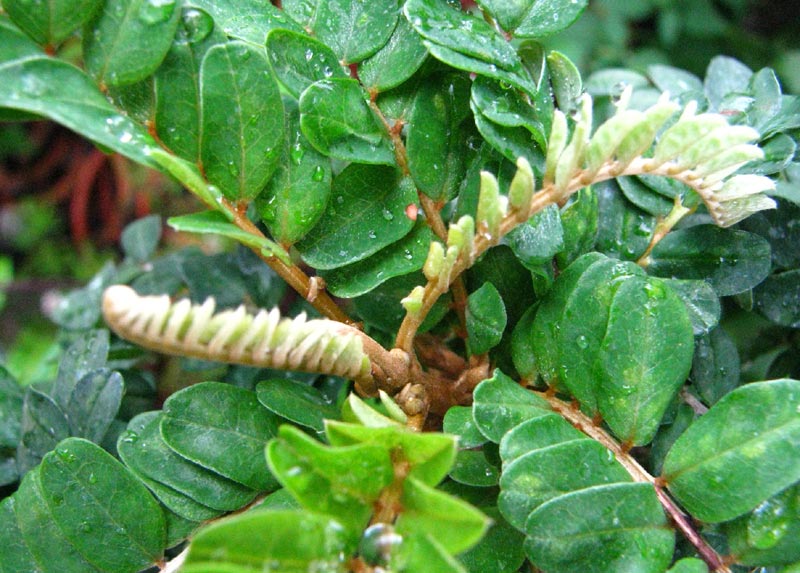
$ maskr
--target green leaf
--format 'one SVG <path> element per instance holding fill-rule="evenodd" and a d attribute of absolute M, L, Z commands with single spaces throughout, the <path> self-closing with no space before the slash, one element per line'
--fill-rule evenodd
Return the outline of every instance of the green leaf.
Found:
<path fill-rule="evenodd" d="M 488 461 L 483 451 L 477 450 L 462 450 L 458 452 L 452 471 L 448 474 L 451 479 L 459 483 L 476 487 L 489 487 L 497 485 L 500 475 L 500 469 Z"/>
<path fill-rule="evenodd" d="M 420 37 L 414 30 L 406 18 L 402 17 L 397 20 L 397 25 L 385 45 L 359 65 L 358 72 L 360 81 L 371 91 L 384 91 L 400 85 L 408 79 L 421 67 L 427 56 L 427 51 Z"/>
<path fill-rule="evenodd" d="M 691 373 L 693 385 L 707 404 L 712 405 L 739 385 L 740 365 L 739 354 L 733 339 L 720 327 L 712 330 L 707 334 L 697 337 Z"/>
<path fill-rule="evenodd" d="M 453 554 L 466 550 L 475 545 L 487 530 L 490 521 L 480 511 L 458 498 L 437 490 L 410 476 L 403 483 L 403 492 L 400 500 L 403 510 L 398 517 L 395 524 L 398 532 L 405 535 L 427 534 L 435 538 L 444 550 Z"/>
<path fill-rule="evenodd" d="M 713 523 L 729 520 L 751 510 L 762 502 L 800 479 L 800 458 L 795 454 L 800 439 L 800 381 L 787 379 L 749 384 L 736 389 L 725 396 L 700 418 L 677 440 L 664 461 L 663 476 L 676 499 L 697 519 Z"/>
<path fill-rule="evenodd" d="M 183 5 L 181 19 L 176 36 L 164 60 L 153 76 L 153 88 L 155 96 L 154 123 L 161 143 L 169 150 L 193 163 L 200 163 L 200 138 L 202 130 L 199 105 L 200 97 L 200 68 L 204 56 L 210 47 L 228 41 L 224 34 L 207 12 L 195 6 Z"/>
<path fill-rule="evenodd" d="M 185 563 L 181 570 L 187 573 L 249 573 L 268 570 L 280 571 L 284 573 L 306 573 L 314 568 L 321 571 L 337 571 L 341 569 L 343 559 L 354 551 L 353 543 L 340 524 L 332 518 L 307 512 L 281 510 L 246 513 L 211 525 L 200 531 L 192 541 Z"/>
<path fill-rule="evenodd" d="M 204 171 L 209 181 L 219 187 L 227 198 L 233 201 L 250 200 L 260 193 L 277 167 L 284 128 L 281 100 L 279 90 L 262 50 L 242 42 L 231 42 L 212 47 L 206 53 L 200 70 L 202 139 L 200 150 Z"/>
<path fill-rule="evenodd" d="M 281 426 L 278 438 L 270 442 L 266 449 L 266 456 L 271 470 L 286 489 L 308 510 L 334 516 L 347 527 L 357 530 L 365 527 L 373 510 L 373 505 L 384 488 L 391 484 L 394 478 L 394 471 L 388 448 L 380 444 L 364 443 L 341 447 L 331 447 L 320 444 L 299 430 L 290 426 Z"/>
<path fill-rule="evenodd" d="M 470 103 L 472 107 L 476 127 L 485 140 L 508 160 L 514 163 L 518 157 L 525 157 L 536 172 L 541 172 L 544 164 L 544 156 L 537 140 L 541 138 L 539 133 L 526 127 L 509 127 L 492 121 L 477 109 L 477 105 L 473 99 Z"/>
<path fill-rule="evenodd" d="M 208 206 L 217 211 L 224 198 L 220 190 L 206 181 L 196 165 L 161 149 L 148 149 L 148 155 L 156 164 L 160 166 L 180 182 L 184 186 Z M 233 221 L 234 217 L 226 208 L 220 211 L 229 221 Z M 152 264 L 158 264 L 157 260 Z"/>
<path fill-rule="evenodd" d="M 42 497 L 58 528 L 77 551 L 105 571 L 137 571 L 160 560 L 164 546 L 165 525 L 162 511 L 145 487 L 116 460 L 98 446 L 81 439 L 71 438 L 60 443 L 54 452 L 45 456 L 39 471 Z"/>
<path fill-rule="evenodd" d="M 347 167 L 334 179 L 331 198 L 325 213 L 311 235 L 296 245 L 306 263 L 317 269 L 332 269 L 362 260 L 403 237 L 410 232 L 414 224 L 405 214 L 406 206 L 416 202 L 416 192 L 410 179 L 400 177 L 400 173 L 391 167 L 354 164 Z"/>
<path fill-rule="evenodd" d="M 294 98 L 299 98 L 301 93 L 309 86 L 319 80 L 330 78 L 348 78 L 338 59 L 329 46 L 309 36 L 289 30 L 275 29 L 267 37 L 267 53 L 273 69 L 279 81 Z"/>
<path fill-rule="evenodd" d="M 501 126 L 512 127 L 525 127 L 530 133 L 537 145 L 542 149 L 546 148 L 547 136 L 543 125 L 542 110 L 528 102 L 524 96 L 519 91 L 512 89 L 504 82 L 492 80 L 485 76 L 478 76 L 472 84 L 471 99 L 474 105 L 486 119 Z"/>
<path fill-rule="evenodd" d="M 757 506 L 752 512 L 726 524 L 724 530 L 729 539 L 731 552 L 737 556 L 737 562 L 747 565 L 778 565 L 787 564 L 800 560 L 800 546 L 796 542 L 800 533 L 800 485 L 795 485 L 766 500 Z"/>
<path fill-rule="evenodd" d="M 446 433 L 458 436 L 458 442 L 459 448 L 473 448 L 483 445 L 487 440 L 479 431 L 474 421 L 472 414 L 472 408 L 463 406 L 453 406 L 445 413 L 442 431 Z"/>
<path fill-rule="evenodd" d="M 327 290 L 338 297 L 350 298 L 362 295 L 369 292 L 381 284 L 394 277 L 408 274 L 421 269 L 427 257 L 430 243 L 433 239 L 433 233 L 425 223 L 418 222 L 409 234 L 362 261 L 320 273 L 326 281 Z M 391 211 L 387 210 L 381 214 L 389 222 L 394 216 Z"/>
<path fill-rule="evenodd" d="M 92 573 L 105 571 L 86 560 L 82 552 L 78 550 L 78 545 L 67 538 L 66 533 L 56 522 L 51 508 L 54 504 L 46 502 L 40 481 L 40 472 L 36 470 L 27 474 L 14 495 L 18 525 L 23 539 L 40 570 L 47 573 L 57 571 L 65 573 Z M 70 517 L 80 519 L 84 508 L 71 508 L 76 513 Z M 83 535 L 84 538 L 91 540 L 92 536 Z M 149 537 L 153 532 L 147 532 Z M 114 569 L 105 569 L 109 572 Z M 136 567 L 132 571 L 140 569 Z"/>
<path fill-rule="evenodd" d="M 405 3 L 404 10 L 407 18 L 418 33 L 428 40 L 449 49 L 509 71 L 519 71 L 522 67 L 514 48 L 493 28 L 485 21 L 475 16 L 444 3 L 431 0 L 410 0 Z"/>
<path fill-rule="evenodd" d="M 504 465 L 500 484 L 501 492 L 498 499 L 498 508 L 509 523 L 520 530 L 524 530 L 527 518 L 536 509 L 549 500 L 571 492 L 594 486 L 632 481 L 629 474 L 615 459 L 612 453 L 599 443 L 589 439 L 577 439 L 533 450 Z M 575 467 L 578 471 L 564 471 L 568 467 Z"/>
<path fill-rule="evenodd" d="M 694 279 L 707 280 L 721 297 L 743 292 L 756 286 L 770 273 L 770 250 L 769 243 L 757 235 L 743 231 L 719 228 L 712 225 L 700 225 L 671 232 L 655 246 L 652 252 L 647 270 L 652 274 L 669 278 Z"/>
<path fill-rule="evenodd" d="M 513 230 L 503 240 L 511 249 L 523 265 L 530 270 L 538 270 L 543 264 L 548 262 L 559 252 L 564 249 L 564 236 L 558 207 L 554 205 L 549 205 Z"/>
<path fill-rule="evenodd" d="M 176 8 L 176 0 L 106 0 L 102 9 L 90 23 L 83 37 L 83 54 L 86 68 L 100 85 L 116 86 L 129 85 L 139 81 L 152 74 L 162 62 L 170 47 L 178 26 L 181 10 Z"/>
<path fill-rule="evenodd" d="M 184 389 L 172 395 L 164 404 L 164 417 L 161 422 L 161 433 L 166 444 L 180 455 L 198 464 L 255 490 L 268 491 L 277 488 L 277 482 L 269 473 L 261 453 L 266 443 L 276 434 L 278 421 L 260 405 L 254 392 L 226 384 L 205 382 Z"/>
<path fill-rule="evenodd" d="M 684 558 L 677 561 L 666 573 L 708 573 L 708 567 L 705 562 L 697 558 Z"/>
<path fill-rule="evenodd" d="M 285 122 L 285 132 L 287 136 L 284 140 L 278 167 L 264 192 L 259 195 L 256 201 L 256 205 L 262 220 L 267 226 L 272 236 L 283 245 L 291 245 L 298 241 L 314 227 L 324 212 L 331 190 L 331 167 L 329 159 L 321 154 L 310 145 L 300 130 L 297 104 L 289 100 L 284 100 Z"/>
<path fill-rule="evenodd" d="M 469 295 L 467 302 L 466 315 L 466 324 L 468 336 L 468 345 L 470 353 L 474 355 L 484 354 L 499 343 L 503 335 L 507 320 L 506 310 L 499 292 L 491 283 L 486 282 L 477 290 Z"/>
<path fill-rule="evenodd" d="M 752 70 L 736 59 L 724 56 L 716 56 L 711 61 L 708 66 L 704 83 L 704 90 L 712 109 L 718 110 L 726 96 L 732 93 L 741 93 L 747 91 L 748 84 L 753 74 Z"/>
<path fill-rule="evenodd" d="M 148 149 L 158 147 L 152 138 L 139 126 L 129 119 L 119 114 L 100 92 L 87 75 L 70 64 L 45 56 L 37 46 L 11 27 L 0 25 L 0 61 L 4 61 L 0 73 L 0 106 L 12 109 L 29 112 L 49 118 L 101 145 L 118 152 L 140 163 L 153 166 L 153 162 L 146 155 Z"/>
<path fill-rule="evenodd" d="M 157 215 L 149 215 L 133 222 L 126 226 L 121 235 L 120 240 L 122 248 L 126 256 L 136 263 L 143 263 L 149 260 L 153 255 L 161 237 L 161 217 Z"/>
<path fill-rule="evenodd" d="M 192 0 L 192 4 L 201 8 L 210 14 L 217 26 L 221 28 L 227 36 L 246 41 L 263 48 L 269 32 L 276 28 L 302 32 L 302 28 L 287 15 L 284 11 L 269 3 L 258 0 Z"/>
<path fill-rule="evenodd" d="M 0 365 L 0 448 L 13 448 L 17 446 L 21 435 L 21 417 L 25 392 L 15 379 L 4 367 Z"/>
<path fill-rule="evenodd" d="M 517 572 L 525 559 L 523 547 L 524 536 L 513 528 L 506 522 L 495 508 L 481 508 L 483 512 L 491 518 L 492 522 L 485 536 L 471 549 L 459 555 L 459 560 L 467 566 L 468 570 L 472 572 L 513 573 Z"/>
<path fill-rule="evenodd" d="M 595 242 L 598 231 L 598 203 L 597 194 L 590 188 L 584 188 L 573 196 L 571 202 L 561 210 L 560 216 L 564 235 L 564 248 L 556 257 L 557 264 L 563 268 L 570 264 L 579 256 L 590 250 Z"/>
<path fill-rule="evenodd" d="M 23 571 L 34 573 L 42 573 L 41 569 L 34 559 L 26 543 L 18 524 L 16 515 L 19 510 L 17 506 L 17 496 L 12 495 L 5 498 L 0 504 L 0 539 L 2 539 L 3 553 L 3 558 L 0 562 L 0 573 L 15 573 Z"/>
<path fill-rule="evenodd" d="M 347 446 L 355 444 L 368 444 L 379 445 L 386 450 L 395 451 L 397 456 L 410 464 L 409 476 L 419 480 L 430 486 L 435 486 L 447 475 L 453 464 L 456 454 L 456 441 L 453 436 L 435 433 L 416 433 L 403 426 L 373 427 L 330 421 L 326 424 L 328 438 L 333 446 Z"/>
<path fill-rule="evenodd" d="M 373 54 L 386 43 L 396 25 L 399 14 L 397 0 L 374 0 L 367 2 L 356 0 L 327 0 L 318 4 L 313 21 L 313 31 L 324 43 L 331 47 L 341 61 L 347 64 L 358 62 Z"/>
<path fill-rule="evenodd" d="M 625 260 L 635 261 L 644 253 L 650 242 L 656 225 L 656 218 L 627 201 L 614 180 L 610 180 L 593 185 L 598 201 L 598 229 L 595 248 L 607 255 Z"/>
<path fill-rule="evenodd" d="M 800 268 L 769 276 L 765 281 L 757 286 L 753 292 L 756 309 L 773 323 L 792 328 L 800 328 Z"/>
<path fill-rule="evenodd" d="M 103 4 L 103 0 L 60 0 L 44 3 L 27 0 L 4 0 L 2 4 L 5 11 L 14 23 L 24 32 L 38 43 L 53 46 L 68 38 L 74 31 L 93 17 Z"/>
<path fill-rule="evenodd" d="M 537 306 L 532 306 L 523 315 L 517 323 L 512 332 L 511 343 L 511 356 L 514 366 L 521 378 L 527 381 L 535 379 L 537 374 L 536 365 L 536 357 L 534 352 L 532 339 L 533 325 L 536 315 Z"/>
<path fill-rule="evenodd" d="M 687 377 L 692 364 L 694 345 L 692 326 L 684 303 L 663 281 L 651 278 L 627 280 L 617 289 L 610 306 L 606 331 L 600 347 L 597 398 L 598 408 L 605 421 L 617 437 L 627 443 L 638 445 L 649 443 L 657 431 L 663 415 Z"/>
<path fill-rule="evenodd" d="M 323 154 L 339 159 L 361 163 L 393 165 L 395 161 L 394 154 L 385 131 L 365 100 L 365 94 L 358 81 L 347 78 L 336 78 L 317 81 L 306 89 L 300 97 L 301 129 L 312 145 Z"/>
<path fill-rule="evenodd" d="M 659 194 L 651 187 L 647 185 L 638 177 L 619 177 L 615 180 L 626 199 L 641 210 L 650 215 L 656 217 L 664 217 L 669 214 L 674 205 L 674 202 Z"/>
<path fill-rule="evenodd" d="M 162 416 L 159 412 L 140 421 L 135 417 L 131 422 L 131 428 L 119 438 L 118 450 L 123 461 L 137 473 L 163 485 L 199 504 L 220 511 L 235 511 L 250 502 L 257 493 L 253 490 L 206 469 L 182 457 L 168 447 L 161 436 L 160 425 Z"/>
<path fill-rule="evenodd" d="M 411 534 L 405 537 L 399 548 L 392 554 L 390 564 L 391 570 L 400 573 L 415 573 L 424 571 L 426 573 L 467 573 L 463 566 L 440 545 L 432 535 Z"/>
<path fill-rule="evenodd" d="M 288 379 L 272 379 L 260 382 L 256 388 L 257 397 L 260 403 L 273 413 L 292 422 L 312 429 L 321 433 L 324 429 L 324 419 L 339 419 L 340 415 L 336 407 L 332 404 L 315 388 Z"/>
<path fill-rule="evenodd" d="M 499 453 L 506 468 L 519 457 L 535 450 L 539 450 L 571 441 L 585 439 L 586 435 L 579 431 L 558 414 L 549 413 L 542 416 L 528 420 L 516 426 L 507 433 L 500 442 Z"/>
<path fill-rule="evenodd" d="M 58 376 L 53 386 L 53 398 L 62 408 L 66 408 L 79 380 L 91 371 L 105 366 L 108 353 L 108 330 L 98 330 L 88 331 L 85 336 L 76 339 L 67 349 L 58 366 Z"/>
<path fill-rule="evenodd" d="M 579 100 L 583 92 L 582 81 L 580 73 L 574 63 L 565 55 L 556 51 L 552 51 L 547 57 L 547 61 L 549 65 L 554 96 L 559 108 L 566 113 L 576 111 L 579 106 Z"/>
<path fill-rule="evenodd" d="M 641 573 L 662 573 L 668 566 L 673 555 L 674 533 L 668 525 L 652 485 L 645 483 L 624 483 L 597 486 L 562 495 L 542 505 L 529 516 L 526 525 L 527 539 L 525 545 L 527 555 L 537 567 L 555 573 L 579 571 L 587 573 L 619 573 L 630 571 Z"/>
<path fill-rule="evenodd" d="M 473 416 L 478 429 L 490 440 L 498 444 L 507 432 L 522 422 L 537 417 L 547 415 L 551 410 L 546 400 L 525 389 L 503 373 L 499 369 L 494 371 L 492 378 L 485 380 L 478 385 L 474 392 Z"/>
<path fill-rule="evenodd" d="M 460 74 L 450 74 L 445 76 L 434 76 L 421 86 L 417 92 L 410 117 L 406 145 L 409 169 L 416 184 L 421 191 L 436 201 L 447 201 L 456 194 L 463 178 L 465 170 L 464 130 L 460 127 L 471 114 L 467 104 L 470 85 L 469 79 Z"/>
<path fill-rule="evenodd" d="M 609 323 L 610 308 L 616 292 L 627 279 L 644 275 L 641 269 L 633 263 L 602 259 L 587 268 L 565 300 L 558 318 L 561 328 L 556 324 L 555 344 L 559 352 L 557 365 L 559 379 L 588 412 L 597 413 L 598 397 L 603 393 L 600 389 L 606 378 L 596 372 L 606 354 L 603 345 Z M 537 320 L 534 324 L 534 330 L 555 328 L 542 323 Z M 551 295 L 547 295 L 540 308 L 544 307 Z M 554 298 L 554 304 L 561 304 L 561 297 Z"/>
<path fill-rule="evenodd" d="M 563 270 L 547 295 L 537 309 L 531 330 L 527 333 L 521 332 L 520 337 L 529 336 L 529 344 L 535 358 L 534 363 L 535 368 L 547 384 L 559 386 L 558 373 L 560 361 L 560 351 L 557 340 L 560 328 L 558 324 L 568 299 L 586 269 L 595 263 L 604 260 L 603 254 L 593 252 L 584 254 Z"/>
<path fill-rule="evenodd" d="M 560 31 L 570 26 L 580 15 L 588 4 L 588 0 L 573 1 L 569 0 L 521 0 L 513 2 L 509 2 L 502 0 L 482 0 L 477 3 L 492 15 L 503 29 L 517 37 L 532 38 L 540 38 Z"/>
<path fill-rule="evenodd" d="M 687 308 L 695 336 L 707 333 L 719 323 L 721 312 L 721 305 L 719 297 L 708 282 L 700 280 L 689 280 L 665 279 L 664 281 L 683 301 Z"/>
<path fill-rule="evenodd" d="M 80 378 L 72 392 L 64 410 L 70 424 L 70 435 L 83 438 L 99 444 L 108 431 L 120 408 L 124 392 L 124 383 L 121 374 L 104 368 L 89 372 Z"/>
<path fill-rule="evenodd" d="M 288 259 L 288 256 L 283 248 L 263 236 L 255 235 L 241 229 L 229 221 L 227 217 L 220 211 L 206 211 L 169 218 L 167 223 L 177 231 L 219 235 L 233 239 L 243 244 L 283 259 Z"/>
<path fill-rule="evenodd" d="M 47 395 L 31 387 L 27 387 L 23 404 L 20 431 L 20 440 L 17 446 L 17 467 L 21 475 L 38 465 L 43 457 L 54 448 L 57 443 L 70 435 L 68 421 L 62 409 Z"/>
<path fill-rule="evenodd" d="M 666 65 L 658 64 L 654 64 L 647 67 L 647 73 L 654 85 L 662 92 L 669 92 L 673 97 L 688 92 L 703 92 L 703 84 L 695 75 L 680 69 Z"/>

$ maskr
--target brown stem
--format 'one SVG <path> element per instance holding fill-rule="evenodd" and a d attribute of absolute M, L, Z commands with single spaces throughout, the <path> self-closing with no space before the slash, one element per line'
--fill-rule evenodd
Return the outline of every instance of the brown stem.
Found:
<path fill-rule="evenodd" d="M 357 322 L 350 318 L 333 300 L 326 292 L 314 287 L 310 278 L 297 265 L 289 265 L 277 257 L 265 255 L 259 250 L 253 249 L 255 253 L 295 290 L 313 305 L 323 316 L 357 328 Z M 260 238 L 265 236 L 253 222 L 248 219 L 243 208 L 239 208 L 225 199 L 222 204 L 234 217 L 233 223 L 244 231 Z"/>
<path fill-rule="evenodd" d="M 635 481 L 653 484 L 657 496 L 665 511 L 676 527 L 696 549 L 698 553 L 708 565 L 710 570 L 722 573 L 731 573 L 729 569 L 722 558 L 700 535 L 677 505 L 662 488 L 660 481 L 646 471 L 630 454 L 624 447 L 575 406 L 559 399 L 550 392 L 533 392 L 548 402 L 555 412 L 563 417 L 580 431 L 600 443 L 611 451 L 617 460 L 628 472 Z"/>

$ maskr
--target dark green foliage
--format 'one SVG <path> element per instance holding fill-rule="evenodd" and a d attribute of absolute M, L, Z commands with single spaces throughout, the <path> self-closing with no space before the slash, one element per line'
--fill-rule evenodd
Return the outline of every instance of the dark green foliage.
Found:
<path fill-rule="evenodd" d="M 783 93 L 781 85 L 800 86 L 789 49 L 777 72 L 714 53 L 733 46 L 749 62 L 778 42 L 732 33 L 757 10 L 743 1 L 590 3 L 583 0 L 479 0 L 470 8 L 439 0 L 282 0 L 279 7 L 259 0 L 4 1 L 0 24 L 0 119 L 52 119 L 109 151 L 172 175 L 204 204 L 166 221 L 176 231 L 216 237 L 217 252 L 160 246 L 162 219 L 154 215 L 135 222 L 121 234 L 122 262 L 104 266 L 85 287 L 63 295 L 49 316 L 59 328 L 53 348 L 59 369 L 34 381 L 0 369 L 0 572 L 132 572 L 160 566 L 166 551 L 189 541 L 183 572 L 515 573 L 519 571 L 625 573 L 705 573 L 720 565 L 715 549 L 738 567 L 790 573 L 798 568 L 800 449 L 800 164 L 797 160 L 800 97 Z M 101 321 L 102 292 L 115 283 L 131 285 L 139 294 L 216 300 L 217 308 L 279 307 L 282 315 L 320 314 L 357 325 L 366 365 L 359 380 L 270 370 L 251 357 L 236 366 L 207 362 L 208 354 L 163 359 L 110 334 Z M 299 342 L 288 325 L 271 341 L 298 370 L 303 352 L 330 353 L 313 333 Z M 218 342 L 235 346 L 244 334 L 239 312 L 225 315 Z M 138 329 L 154 338 L 168 322 L 148 319 Z M 178 314 L 179 306 L 142 298 L 140 316 L 154 304 Z M 672 145 L 674 158 L 654 168 L 660 152 Z M 670 496 L 689 514 L 680 524 Z M 335 325 L 334 341 L 356 326 Z"/>

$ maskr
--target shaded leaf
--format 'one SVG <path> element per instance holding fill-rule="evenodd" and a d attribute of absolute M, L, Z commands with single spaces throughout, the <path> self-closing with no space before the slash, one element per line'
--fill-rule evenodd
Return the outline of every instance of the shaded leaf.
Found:
<path fill-rule="evenodd" d="M 469 295 L 467 300 L 466 317 L 466 324 L 468 336 L 468 347 L 471 354 L 478 355 L 487 352 L 499 343 L 503 335 L 507 321 L 506 310 L 499 292 L 490 282 L 485 282 L 479 289 Z"/>
<path fill-rule="evenodd" d="M 273 413 L 294 423 L 322 432 L 324 428 L 324 419 L 339 419 L 340 415 L 338 410 L 315 388 L 288 379 L 273 379 L 260 382 L 256 388 L 257 397 L 260 403 Z"/>
<path fill-rule="evenodd" d="M 151 215 L 137 220 L 126 226 L 120 237 L 120 241 L 125 255 L 137 263 L 144 263 L 153 255 L 161 237 L 161 217 L 157 215 Z"/>
<path fill-rule="evenodd" d="M 99 444 L 108 431 L 119 410 L 124 392 L 124 383 L 121 374 L 104 368 L 89 372 L 80 378 L 72 392 L 64 410 L 69 422 L 71 436 L 85 438 L 90 441 Z"/>
<path fill-rule="evenodd" d="M 712 330 L 707 334 L 697 337 L 696 342 L 691 374 L 693 383 L 700 395 L 707 404 L 712 405 L 729 392 L 739 385 L 740 365 L 739 355 L 735 343 L 727 333 L 720 327 Z"/>
<path fill-rule="evenodd" d="M 278 420 L 262 407 L 253 392 L 226 384 L 205 382 L 184 389 L 172 395 L 164 404 L 164 417 L 161 422 L 161 433 L 168 446 L 185 458 L 255 490 L 267 491 L 277 488 L 277 482 L 269 473 L 262 455 L 263 447 L 277 433 Z"/>

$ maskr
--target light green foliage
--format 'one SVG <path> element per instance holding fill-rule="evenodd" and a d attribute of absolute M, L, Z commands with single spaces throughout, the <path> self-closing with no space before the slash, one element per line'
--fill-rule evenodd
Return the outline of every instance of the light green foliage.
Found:
<path fill-rule="evenodd" d="M 49 300 L 48 358 L 19 377 L 0 371 L 0 571 L 133 573 L 154 567 L 187 540 L 181 572 L 498 573 L 539 570 L 551 573 L 703 573 L 748 568 L 787 573 L 797 568 L 800 527 L 800 348 L 796 331 L 800 322 L 800 164 L 797 160 L 800 99 L 781 90 L 797 80 L 788 50 L 777 72 L 724 56 L 699 58 L 711 36 L 754 63 L 769 42 L 755 2 L 658 2 L 363 0 L 107 0 L 4 0 L 0 24 L 0 120 L 53 119 L 109 151 L 173 177 L 204 205 L 187 211 L 170 199 L 169 227 L 202 240 L 182 249 L 155 215 L 130 224 L 121 235 L 122 262 L 106 264 L 85 287 Z M 39 268 L 23 257 L 42 236 L 28 211 L 48 212 L 11 203 L 3 209 L 1 238 L 16 248 L 3 319 L 16 317 L 22 279 Z M 107 212 L 107 174 L 138 189 L 145 175 L 115 158 L 98 172 L 99 212 Z M 0 137 L 4 166 L 51 150 L 19 147 L 13 135 Z M 13 366 L 26 351 L 27 324 L 17 342 L 3 339 L 3 358 Z M 733 34 L 732 19 L 748 23 L 746 33 Z M 793 45 L 778 33 L 774 45 Z"/>

